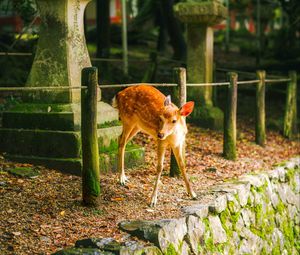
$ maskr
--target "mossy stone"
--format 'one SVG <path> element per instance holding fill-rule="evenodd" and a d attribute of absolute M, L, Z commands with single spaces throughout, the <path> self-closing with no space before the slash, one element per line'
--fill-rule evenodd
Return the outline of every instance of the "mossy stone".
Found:
<path fill-rule="evenodd" d="M 199 107 L 194 109 L 193 113 L 191 115 L 191 122 L 196 124 L 204 128 L 207 128 L 215 130 L 222 130 L 223 126 L 224 119 L 224 115 L 221 109 L 216 107 L 210 106 L 205 106 L 203 107 Z"/>
<path fill-rule="evenodd" d="M 100 249 L 92 248 L 78 248 L 72 247 L 74 248 L 70 248 L 58 251 L 52 254 L 53 255 L 114 255 L 114 253 L 106 251 L 101 251 Z"/>
<path fill-rule="evenodd" d="M 14 168 L 8 169 L 8 172 L 14 175 L 21 177 L 34 177 L 39 175 L 39 171 L 38 171 L 35 169 L 31 167 L 18 167 Z"/>

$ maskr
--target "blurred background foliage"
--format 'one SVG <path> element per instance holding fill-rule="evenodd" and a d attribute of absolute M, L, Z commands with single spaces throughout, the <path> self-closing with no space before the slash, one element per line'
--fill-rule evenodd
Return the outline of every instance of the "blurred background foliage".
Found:
<path fill-rule="evenodd" d="M 224 0 L 224 4 L 229 6 L 229 19 L 215 29 L 215 61 L 217 67 L 251 71 L 261 68 L 285 73 L 290 69 L 300 68 L 300 60 L 300 5 L 299 0 Z M 185 26 L 176 19 L 173 12 L 173 5 L 180 1 L 174 0 L 127 0 L 128 19 L 129 67 L 129 75 L 123 75 L 120 61 L 102 61 L 96 60 L 92 62 L 102 70 L 101 83 L 152 81 L 162 81 L 167 82 L 172 80 L 171 69 L 175 66 L 185 66 L 186 56 Z M 32 63 L 38 38 L 38 33 L 40 22 L 35 0 L 0 0 L 0 17 L 13 17 L 21 20 L 21 27 L 18 32 L 1 28 L 0 33 L 0 66 L 0 86 L 21 85 L 25 83 Z M 90 12 L 95 12 L 93 23 L 86 14 L 85 30 L 88 48 L 92 58 L 117 59 L 122 59 L 122 47 L 121 26 L 120 22 L 113 22 L 109 16 L 112 0 L 93 0 L 88 7 Z M 27 53 L 32 53 L 32 55 L 14 56 L 5 55 L 4 52 Z M 261 33 L 256 33 L 259 22 Z M 260 17 L 258 23 L 258 7 L 260 10 Z"/>

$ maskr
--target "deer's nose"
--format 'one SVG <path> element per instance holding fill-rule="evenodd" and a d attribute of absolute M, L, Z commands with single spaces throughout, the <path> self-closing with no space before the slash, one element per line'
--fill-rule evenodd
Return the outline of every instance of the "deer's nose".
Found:
<path fill-rule="evenodd" d="M 164 134 L 159 132 L 158 134 L 158 138 L 162 139 L 164 136 Z"/>

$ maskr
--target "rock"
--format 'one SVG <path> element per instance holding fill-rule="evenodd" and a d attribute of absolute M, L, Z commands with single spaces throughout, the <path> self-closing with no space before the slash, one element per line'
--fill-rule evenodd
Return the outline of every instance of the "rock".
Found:
<path fill-rule="evenodd" d="M 278 181 L 283 182 L 285 181 L 285 177 L 286 173 L 285 168 L 281 166 L 277 167 L 272 171 L 274 171 L 274 175 L 275 179 L 280 180 Z"/>
<path fill-rule="evenodd" d="M 94 248 L 78 248 L 72 247 L 74 248 L 70 248 L 58 251 L 52 254 L 53 255 L 114 255 L 113 253 L 105 251 L 102 251 L 98 249 Z"/>
<path fill-rule="evenodd" d="M 162 253 L 159 248 L 158 248 L 154 246 L 147 246 L 149 247 L 138 248 L 133 250 L 127 247 L 122 247 L 120 251 L 120 255 L 142 255 L 140 254 L 149 255 L 162 255 Z"/>
<path fill-rule="evenodd" d="M 255 217 L 250 210 L 246 209 L 243 208 L 241 211 L 241 213 L 244 223 L 246 227 L 250 227 L 250 225 L 255 223 Z"/>
<path fill-rule="evenodd" d="M 238 254 L 243 255 L 253 254 L 252 253 L 252 252 L 249 245 L 247 240 L 246 239 L 242 239 L 241 242 L 240 247 L 238 253 Z"/>
<path fill-rule="evenodd" d="M 132 241 L 133 240 L 129 241 L 126 241 L 124 244 L 124 246 L 128 249 L 133 250 L 131 251 L 138 250 L 144 248 L 144 246 L 136 241 Z"/>
<path fill-rule="evenodd" d="M 221 222 L 218 216 L 214 216 L 210 215 L 208 217 L 210 225 L 211 233 L 212 231 L 213 240 L 214 244 L 225 243 L 227 240 L 227 236 L 225 231 L 222 226 Z"/>
<path fill-rule="evenodd" d="M 278 204 L 279 204 L 279 200 L 278 195 L 274 192 L 271 196 L 271 200 L 270 198 L 273 207 L 274 207 L 275 210 Z"/>
<path fill-rule="evenodd" d="M 209 211 L 213 213 L 220 213 L 226 209 L 227 205 L 227 196 L 225 195 L 219 195 L 215 200 L 214 205 L 209 206 Z"/>
<path fill-rule="evenodd" d="M 202 220 L 192 215 L 187 218 L 187 238 L 189 243 L 190 243 L 193 253 L 197 254 L 199 253 L 198 248 L 199 245 L 204 242 L 205 225 L 202 221 Z"/>
<path fill-rule="evenodd" d="M 251 191 L 248 198 L 248 202 L 247 202 L 250 207 L 253 207 L 254 205 L 254 196 L 252 192 Z"/>
<path fill-rule="evenodd" d="M 239 247 L 240 243 L 241 242 L 240 237 L 238 233 L 234 231 L 232 235 L 232 242 L 234 243 L 235 247 Z"/>
<path fill-rule="evenodd" d="M 297 167 L 298 165 L 299 167 L 300 158 L 294 158 L 296 159 L 292 159 L 287 162 L 286 163 L 285 168 L 289 169 L 293 169 Z"/>
<path fill-rule="evenodd" d="M 165 253 L 169 250 L 171 249 L 180 254 L 183 254 L 184 251 L 183 248 L 187 248 L 182 246 L 186 233 L 187 235 L 187 227 L 186 220 L 185 218 L 181 218 L 179 219 L 175 219 L 171 220 L 160 229 L 158 233 L 158 240 L 159 246 L 163 253 Z"/>
<path fill-rule="evenodd" d="M 277 185 L 278 186 L 277 189 L 278 194 L 281 200 L 284 204 L 289 203 L 296 204 L 299 202 L 295 200 L 297 199 L 296 198 L 294 194 L 288 184 L 284 183 Z"/>
<path fill-rule="evenodd" d="M 290 220 L 294 221 L 296 218 L 297 217 L 299 217 L 299 214 L 297 214 L 297 210 L 295 206 L 291 205 L 288 205 L 287 209 L 289 216 Z"/>
<path fill-rule="evenodd" d="M 1 181 L 0 184 L 0 186 L 4 187 L 7 186 L 7 182 L 3 181 Z"/>
<path fill-rule="evenodd" d="M 250 192 L 250 183 L 245 183 L 243 184 L 237 185 L 237 189 L 238 191 L 237 193 L 240 205 L 243 207 L 247 204 L 248 199 Z"/>
<path fill-rule="evenodd" d="M 244 227 L 245 225 L 242 215 L 239 215 L 239 217 L 236 223 L 235 230 L 236 228 L 236 231 L 240 232 Z"/>
<path fill-rule="evenodd" d="M 258 206 L 263 204 L 263 194 L 262 194 L 258 192 L 253 192 L 254 198 L 254 206 Z"/>
<path fill-rule="evenodd" d="M 280 251 L 283 251 L 285 240 L 283 233 L 277 228 L 275 228 L 272 234 L 272 243 L 277 244 L 279 243 L 280 247 Z"/>
<path fill-rule="evenodd" d="M 244 175 L 239 178 L 239 180 L 243 181 L 244 182 L 249 182 L 250 184 L 251 185 L 257 188 L 257 187 L 261 187 L 263 184 L 262 180 L 261 179 L 258 175 L 246 174 L 248 175 Z"/>
<path fill-rule="evenodd" d="M 115 239 L 111 238 L 87 238 L 89 239 L 84 239 L 76 241 L 75 246 L 77 248 L 95 248 L 100 249 L 104 251 L 108 251 L 116 253 L 119 253 L 121 247 L 120 245 Z"/>
<path fill-rule="evenodd" d="M 250 254 L 260 254 L 261 251 L 263 247 L 263 242 L 261 238 L 253 233 L 253 232 L 248 229 L 249 228 L 243 227 L 240 233 L 240 236 L 247 240 L 248 246 L 250 249 Z"/>
<path fill-rule="evenodd" d="M 228 206 L 229 210 L 233 213 L 235 213 L 239 212 L 240 208 L 240 204 L 239 203 L 235 197 L 235 196 L 231 194 L 227 194 L 226 197 L 227 195 Z"/>
<path fill-rule="evenodd" d="M 292 191 L 291 187 L 287 184 L 285 186 L 286 199 L 289 204 L 296 205 L 300 203 L 299 196 L 297 200 L 297 197 L 293 191 Z"/>
<path fill-rule="evenodd" d="M 155 245 L 159 245 L 158 236 L 159 232 L 162 228 L 165 225 L 172 221 L 170 220 L 150 221 L 136 220 L 138 221 L 124 221 L 119 223 L 119 228 L 124 231 L 132 235 L 142 239 L 145 240 L 149 241 L 155 244 Z"/>
<path fill-rule="evenodd" d="M 236 195 L 238 192 L 234 184 L 235 183 L 225 183 L 227 184 L 222 184 L 216 185 L 211 188 L 212 191 L 217 192 L 230 193 L 228 194 Z"/>
<path fill-rule="evenodd" d="M 300 193 L 300 175 L 299 174 L 295 174 L 294 179 L 294 183 L 295 185 L 294 190 L 295 188 L 295 193 L 298 194 Z"/>
<path fill-rule="evenodd" d="M 209 209 L 208 210 L 209 206 L 208 205 L 204 205 L 200 204 L 199 205 L 195 205 L 184 207 L 180 210 L 182 210 L 184 214 L 188 215 L 192 215 L 196 216 L 200 218 L 203 218 L 207 217 Z"/>
<path fill-rule="evenodd" d="M 39 175 L 39 172 L 33 168 L 31 167 L 18 167 L 9 169 L 8 168 L 8 172 L 12 174 L 20 177 L 31 178 L 35 177 Z"/>

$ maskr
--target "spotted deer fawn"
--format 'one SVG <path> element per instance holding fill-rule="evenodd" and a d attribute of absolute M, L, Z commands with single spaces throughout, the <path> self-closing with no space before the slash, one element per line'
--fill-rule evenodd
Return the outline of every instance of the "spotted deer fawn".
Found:
<path fill-rule="evenodd" d="M 158 186 L 163 167 L 165 152 L 168 145 L 171 147 L 183 177 L 187 191 L 192 198 L 196 198 L 196 195 L 192 189 L 186 173 L 184 158 L 184 151 L 185 137 L 187 133 L 187 128 L 185 119 L 193 110 L 194 106 L 194 102 L 189 102 L 182 106 L 180 109 L 171 102 L 171 96 L 165 97 L 160 91 L 153 87 L 145 85 L 128 87 L 117 94 L 113 100 L 113 106 L 119 110 L 119 117 L 123 125 L 123 131 L 119 139 L 118 162 L 118 169 L 120 173 L 120 182 L 123 186 L 127 180 L 124 170 L 124 157 L 125 147 L 129 140 L 135 136 L 139 131 L 143 131 L 153 137 L 157 142 L 157 154 L 158 158 L 157 171 L 157 175 L 155 184 L 151 199 L 150 206 L 155 206 L 157 202 Z"/>

